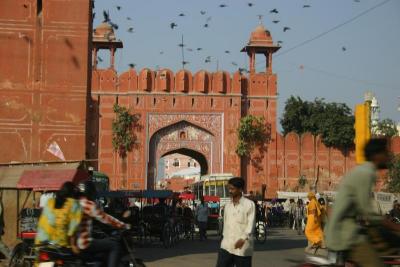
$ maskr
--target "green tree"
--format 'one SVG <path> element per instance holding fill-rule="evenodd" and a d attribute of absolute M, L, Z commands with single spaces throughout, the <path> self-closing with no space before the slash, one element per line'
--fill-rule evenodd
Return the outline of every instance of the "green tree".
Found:
<path fill-rule="evenodd" d="M 130 114 L 128 109 L 126 107 L 120 106 L 114 103 L 113 110 L 116 116 L 112 122 L 112 142 L 114 150 L 118 152 L 121 157 L 126 157 L 128 151 L 130 151 L 133 149 L 135 142 L 137 138 L 134 132 L 134 128 L 139 128 L 138 122 L 140 118 L 138 114 Z"/>
<path fill-rule="evenodd" d="M 391 161 L 389 165 L 388 173 L 387 188 L 389 192 L 395 193 L 399 193 L 400 191 L 400 154 L 399 154 L 395 156 L 394 156 Z"/>
<path fill-rule="evenodd" d="M 390 137 L 398 135 L 399 133 L 397 129 L 396 123 L 392 120 L 387 118 L 388 119 L 384 119 L 378 122 L 375 132 L 376 132 L 376 135 L 381 136 Z"/>
<path fill-rule="evenodd" d="M 286 102 L 283 117 L 280 121 L 282 126 L 284 135 L 292 131 L 301 134 L 308 132 L 312 133 L 314 135 L 321 135 L 324 144 L 330 147 L 345 148 L 352 147 L 355 133 L 354 130 L 354 117 L 351 110 L 346 104 L 333 102 L 329 103 L 324 102 L 324 99 L 315 99 L 313 102 L 309 101 L 304 101 L 299 97 L 291 96 Z"/>
<path fill-rule="evenodd" d="M 269 141 L 271 136 L 270 130 L 270 126 L 266 124 L 264 117 L 259 117 L 251 115 L 247 115 L 240 120 L 239 128 L 237 129 L 238 137 L 238 144 L 236 149 L 236 153 L 241 157 L 246 156 L 250 156 L 251 153 L 256 146 L 258 146 L 263 149 Z"/>
<path fill-rule="evenodd" d="M 320 115 L 316 115 L 317 117 L 316 124 L 318 125 L 318 129 L 317 133 L 321 135 L 323 143 L 328 147 L 347 148 L 352 147 L 354 144 L 355 133 L 354 126 L 355 120 L 352 114 L 352 110 L 345 104 L 339 103 L 326 103 L 323 111 Z"/>
<path fill-rule="evenodd" d="M 280 121 L 283 129 L 284 136 L 285 135 L 292 131 L 301 134 L 308 131 L 309 125 L 308 127 L 309 122 L 306 121 L 310 119 L 311 113 L 311 106 L 309 102 L 303 100 L 299 97 L 292 96 L 285 102 L 284 115 Z"/>

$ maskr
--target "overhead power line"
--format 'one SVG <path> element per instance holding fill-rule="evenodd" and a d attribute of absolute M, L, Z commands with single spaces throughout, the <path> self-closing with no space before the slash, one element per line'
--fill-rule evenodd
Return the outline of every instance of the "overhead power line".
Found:
<path fill-rule="evenodd" d="M 354 17 L 350 18 L 350 19 L 335 26 L 315 36 L 300 43 L 296 45 L 277 54 L 274 58 L 275 58 L 288 53 L 311 42 L 316 40 L 340 28 L 356 20 L 361 17 L 378 8 L 386 4 L 392 0 L 386 0 L 362 12 Z M 266 64 L 263 62 L 260 62 L 256 65 L 262 64 Z"/>

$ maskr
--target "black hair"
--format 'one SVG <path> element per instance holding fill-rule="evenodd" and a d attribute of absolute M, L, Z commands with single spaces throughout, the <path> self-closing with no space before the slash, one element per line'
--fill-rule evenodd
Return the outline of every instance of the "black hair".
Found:
<path fill-rule="evenodd" d="M 323 198 L 319 198 L 318 201 L 321 205 L 325 205 L 326 203 L 325 204 L 325 199 Z"/>
<path fill-rule="evenodd" d="M 366 144 L 364 148 L 364 151 L 365 157 L 367 161 L 371 161 L 374 156 L 378 154 L 386 152 L 387 150 L 388 143 L 387 139 L 381 138 L 372 138 L 374 139 L 370 139 Z"/>
<path fill-rule="evenodd" d="M 230 179 L 229 178 L 228 184 L 229 184 L 239 189 L 244 189 L 245 182 L 243 178 L 239 177 L 234 177 Z"/>
<path fill-rule="evenodd" d="M 58 209 L 62 208 L 67 198 L 73 198 L 75 195 L 75 186 L 72 182 L 68 181 L 61 186 L 60 190 L 56 192 L 55 203 L 55 208 Z"/>
<path fill-rule="evenodd" d="M 84 196 L 88 199 L 92 201 L 94 201 L 96 198 L 97 192 L 95 184 L 92 181 L 88 180 L 84 183 L 83 197 Z"/>

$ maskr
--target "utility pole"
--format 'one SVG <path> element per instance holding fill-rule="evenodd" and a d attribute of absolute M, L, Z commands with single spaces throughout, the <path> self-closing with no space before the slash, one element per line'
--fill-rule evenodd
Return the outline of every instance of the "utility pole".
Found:
<path fill-rule="evenodd" d="M 185 69 L 185 65 L 184 50 L 184 38 L 182 33 L 182 38 L 180 46 L 181 46 L 182 63 L 182 69 Z"/>

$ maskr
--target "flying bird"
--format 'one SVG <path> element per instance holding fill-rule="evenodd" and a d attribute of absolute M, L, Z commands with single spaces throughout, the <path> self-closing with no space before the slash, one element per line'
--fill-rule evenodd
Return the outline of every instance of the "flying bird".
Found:
<path fill-rule="evenodd" d="M 185 65 L 189 64 L 191 62 L 186 61 L 182 61 L 182 64 Z"/>
<path fill-rule="evenodd" d="M 342 49 L 343 53 L 344 52 L 348 49 L 347 48 L 343 46 Z"/>
<path fill-rule="evenodd" d="M 165 53 L 162 51 L 160 51 L 159 54 L 162 55 Z"/>
<path fill-rule="evenodd" d="M 104 10 L 103 11 L 103 15 L 104 19 L 103 22 L 109 22 L 110 20 L 109 12 Z"/>
<path fill-rule="evenodd" d="M 231 63 L 233 66 L 237 66 L 239 65 L 235 62 L 231 62 Z"/>
<path fill-rule="evenodd" d="M 202 11 L 204 10 L 200 11 L 201 16 L 202 15 L 205 15 L 206 13 L 206 11 Z"/>
<path fill-rule="evenodd" d="M 283 30 L 283 32 L 285 32 L 291 29 L 290 27 L 284 27 Z"/>
<path fill-rule="evenodd" d="M 136 64 L 132 63 L 130 63 L 129 66 L 131 68 L 135 68 Z"/>
<path fill-rule="evenodd" d="M 283 41 L 279 41 L 281 40 L 277 41 L 278 46 L 279 45 L 283 44 Z"/>
<path fill-rule="evenodd" d="M 211 56 L 207 56 L 205 60 L 205 63 L 210 63 L 211 61 Z"/>
<path fill-rule="evenodd" d="M 195 50 L 200 51 L 202 50 L 202 48 L 198 48 Z"/>
<path fill-rule="evenodd" d="M 255 4 L 252 3 L 251 2 L 247 3 L 248 6 L 251 7 Z"/>
<path fill-rule="evenodd" d="M 240 68 L 238 69 L 241 74 L 243 74 L 243 72 L 248 73 L 250 72 L 245 68 Z"/>
<path fill-rule="evenodd" d="M 176 23 L 172 22 L 171 24 L 170 22 L 170 28 L 173 29 L 178 26 Z"/>
<path fill-rule="evenodd" d="M 103 62 L 103 59 L 102 58 L 98 56 L 97 58 L 99 62 Z"/>
<path fill-rule="evenodd" d="M 133 27 L 129 27 L 131 28 L 128 28 L 127 32 L 132 33 L 134 32 L 134 28 Z"/>
<path fill-rule="evenodd" d="M 131 19 L 132 21 L 131 17 L 127 17 L 126 19 L 130 21 Z"/>
<path fill-rule="evenodd" d="M 275 8 L 271 10 L 270 9 L 270 13 L 273 13 L 278 14 L 279 13 L 277 9 Z"/>
<path fill-rule="evenodd" d="M 110 21 L 111 22 L 109 22 L 113 29 L 118 30 L 119 26 L 116 24 Z"/>
<path fill-rule="evenodd" d="M 117 5 L 116 7 L 118 11 L 121 10 L 121 6 L 119 6 Z"/>
<path fill-rule="evenodd" d="M 178 45 L 179 47 L 183 47 L 186 46 L 182 43 L 179 43 Z"/>
<path fill-rule="evenodd" d="M 303 8 L 310 8 L 312 6 L 310 5 L 303 5 Z"/>
<path fill-rule="evenodd" d="M 220 4 L 219 7 L 222 8 L 227 7 L 227 5 L 225 4 Z"/>
<path fill-rule="evenodd" d="M 228 54 L 231 52 L 229 50 L 225 50 L 225 53 Z"/>
<path fill-rule="evenodd" d="M 209 26 L 209 24 L 207 23 L 203 25 L 204 28 L 208 28 Z"/>
<path fill-rule="evenodd" d="M 280 22 L 279 20 L 273 20 L 272 22 L 276 24 Z"/>
<path fill-rule="evenodd" d="M 180 17 L 184 17 L 186 15 L 184 13 L 180 13 L 179 15 Z"/>

